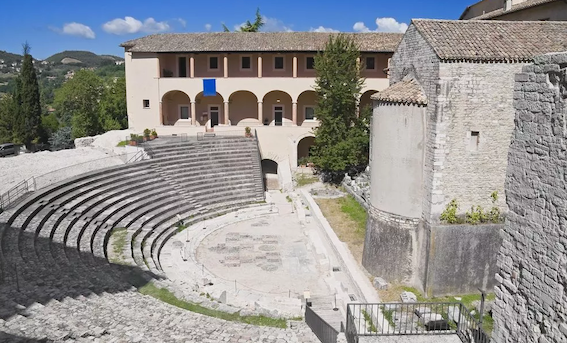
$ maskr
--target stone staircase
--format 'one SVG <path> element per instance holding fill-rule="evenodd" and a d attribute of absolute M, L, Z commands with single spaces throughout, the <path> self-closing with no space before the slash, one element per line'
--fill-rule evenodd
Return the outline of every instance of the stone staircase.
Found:
<path fill-rule="evenodd" d="M 103 169 L 80 175 L 32 193 L 14 207 L 0 214 L 0 342 L 7 336 L 12 341 L 34 339 L 90 341 L 108 335 L 128 341 L 206 341 L 198 338 L 206 326 L 201 316 L 186 311 L 187 324 L 176 330 L 180 335 L 177 339 L 163 339 L 170 333 L 158 331 L 153 319 L 158 323 L 175 322 L 180 310 L 132 291 L 150 281 L 163 279 L 160 257 L 161 248 L 177 231 L 178 217 L 188 225 L 262 202 L 264 198 L 260 161 L 255 140 L 244 138 L 217 138 L 208 140 L 157 145 L 148 151 L 153 159 Z M 109 241 L 114 228 L 127 228 L 127 237 L 123 264 L 109 263 Z M 249 332 L 252 328 L 259 332 L 279 329 L 234 326 L 235 331 Z M 223 321 L 205 317 L 220 332 L 226 329 Z M 133 339 L 136 333 L 142 333 L 143 339 Z M 296 337 L 288 332 L 286 337 Z"/>

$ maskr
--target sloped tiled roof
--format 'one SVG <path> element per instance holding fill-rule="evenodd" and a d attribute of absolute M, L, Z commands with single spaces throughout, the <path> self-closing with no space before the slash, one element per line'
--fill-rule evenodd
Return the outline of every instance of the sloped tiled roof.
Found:
<path fill-rule="evenodd" d="M 255 33 L 241 32 L 220 32 L 218 33 L 179 33 L 155 34 L 128 41 L 121 44 L 127 51 L 138 52 L 254 52 L 275 51 L 279 52 L 294 51 L 321 51 L 331 35 L 337 35 L 336 33 L 310 32 L 259 32 Z M 362 52 L 394 52 L 403 35 L 396 33 L 345 33 L 355 38 Z"/>
<path fill-rule="evenodd" d="M 452 20 L 438 20 L 416 19 L 411 22 L 433 49 L 441 60 L 494 61 L 527 62 L 532 61 L 534 56 L 552 52 L 558 52 L 567 50 L 567 22 L 537 21 L 506 21 Z"/>
<path fill-rule="evenodd" d="M 383 90 L 376 93 L 371 96 L 371 99 L 385 102 L 396 103 L 423 105 L 427 105 L 427 99 L 418 82 L 414 79 L 400 81 Z"/>
<path fill-rule="evenodd" d="M 478 20 L 489 19 L 505 15 L 511 13 L 534 7 L 548 3 L 554 2 L 559 0 L 526 0 L 526 1 L 513 5 L 510 9 L 506 11 L 503 6 L 499 9 L 489 12 L 470 19 L 474 20 Z"/>

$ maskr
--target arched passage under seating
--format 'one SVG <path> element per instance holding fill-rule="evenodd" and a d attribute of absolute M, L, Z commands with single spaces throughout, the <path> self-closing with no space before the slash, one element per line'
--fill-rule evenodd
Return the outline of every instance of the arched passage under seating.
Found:
<path fill-rule="evenodd" d="M 298 166 L 304 165 L 308 165 L 311 161 L 310 160 L 311 154 L 311 150 L 314 145 L 315 141 L 315 137 L 313 136 L 308 136 L 303 138 L 298 142 L 297 147 L 297 156 Z"/>
<path fill-rule="evenodd" d="M 266 190 L 275 189 L 279 189 L 278 172 L 278 164 L 276 161 L 269 159 L 263 159 L 261 162 L 262 172 L 264 180 L 264 186 Z"/>
<path fill-rule="evenodd" d="M 185 93 L 181 91 L 176 90 L 165 93 L 162 98 L 161 109 L 161 115 L 162 125 L 174 125 L 180 121 L 185 121 L 190 124 L 191 118 L 191 110 L 190 97 Z"/>

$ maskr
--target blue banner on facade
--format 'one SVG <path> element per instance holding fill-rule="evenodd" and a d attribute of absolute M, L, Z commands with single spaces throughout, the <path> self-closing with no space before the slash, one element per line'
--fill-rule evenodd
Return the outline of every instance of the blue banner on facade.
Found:
<path fill-rule="evenodd" d="M 203 79 L 203 96 L 216 96 L 216 79 Z"/>

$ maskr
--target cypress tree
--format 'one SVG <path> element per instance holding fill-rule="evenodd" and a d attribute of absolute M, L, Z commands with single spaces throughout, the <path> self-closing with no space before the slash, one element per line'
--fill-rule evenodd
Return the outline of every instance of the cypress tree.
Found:
<path fill-rule="evenodd" d="M 26 42 L 23 46 L 23 51 L 24 57 L 21 69 L 20 74 L 17 80 L 14 98 L 16 105 L 14 124 L 14 141 L 25 144 L 29 150 L 32 142 L 38 137 L 41 120 L 41 113 L 40 94 L 36 72 L 34 67 L 29 45 Z"/>
<path fill-rule="evenodd" d="M 358 101 L 364 80 L 361 76 L 361 68 L 357 60 L 360 55 L 359 48 L 351 37 L 340 33 L 337 37 L 330 37 L 323 52 L 318 54 L 315 59 L 317 105 L 316 114 L 320 125 L 314 129 L 315 137 L 313 160 L 316 168 L 323 176 L 325 181 L 340 182 L 346 173 L 364 167 L 368 162 L 369 136 L 369 125 L 370 113 L 369 109 L 358 110 Z"/>

